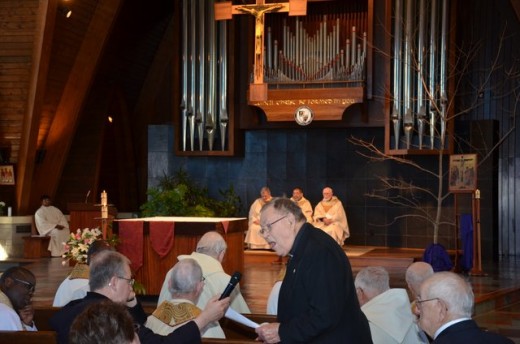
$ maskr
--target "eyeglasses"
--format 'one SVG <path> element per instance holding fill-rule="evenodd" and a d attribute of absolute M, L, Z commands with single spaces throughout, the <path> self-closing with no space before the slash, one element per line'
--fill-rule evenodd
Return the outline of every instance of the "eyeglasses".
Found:
<path fill-rule="evenodd" d="M 135 282 L 135 279 L 131 278 L 127 278 L 120 276 L 118 276 L 116 277 L 127 281 L 130 286 L 133 286 Z"/>
<path fill-rule="evenodd" d="M 424 300 L 416 299 L 416 303 L 417 307 L 420 311 L 421 308 L 421 305 L 422 303 L 431 301 L 435 300 L 439 300 L 439 299 L 437 296 L 436 298 L 432 298 Z"/>
<path fill-rule="evenodd" d="M 35 290 L 35 285 L 29 282 L 15 278 L 13 278 L 13 280 L 24 285 L 28 292 L 33 293 Z"/>
<path fill-rule="evenodd" d="M 288 213 L 280 218 L 268 224 L 261 228 L 259 232 L 262 236 L 268 235 L 271 231 L 272 229 L 272 225 L 273 225 L 280 221 L 288 216 Z"/>

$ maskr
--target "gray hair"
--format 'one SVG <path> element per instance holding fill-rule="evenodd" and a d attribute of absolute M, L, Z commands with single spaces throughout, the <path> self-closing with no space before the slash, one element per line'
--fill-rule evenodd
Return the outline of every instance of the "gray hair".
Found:
<path fill-rule="evenodd" d="M 130 260 L 119 252 L 108 250 L 102 250 L 93 256 L 90 263 L 89 282 L 90 291 L 95 291 L 101 289 L 109 284 L 111 278 L 115 276 L 124 276 L 125 272 L 125 266 L 130 266 Z"/>
<path fill-rule="evenodd" d="M 407 269 L 405 275 L 405 279 L 411 290 L 413 294 L 417 294 L 419 292 L 421 284 L 428 278 L 434 274 L 433 269 L 431 265 L 425 262 L 413 262 Z"/>
<path fill-rule="evenodd" d="M 355 282 L 354 283 L 356 288 L 360 288 L 366 292 L 367 290 L 372 296 L 376 296 L 390 289 L 389 282 L 389 275 L 386 269 L 380 266 L 369 266 L 359 271 L 355 278 Z"/>
<path fill-rule="evenodd" d="M 180 261 L 173 267 L 171 277 L 171 284 L 170 291 L 172 295 L 183 294 L 187 294 L 192 292 L 196 290 L 197 285 L 202 279 L 202 270 L 199 264 L 194 259 L 188 258 Z"/>
<path fill-rule="evenodd" d="M 422 300 L 437 298 L 441 300 L 445 303 L 449 313 L 461 317 L 471 317 L 474 303 L 474 295 L 472 289 L 471 284 L 456 273 L 443 271 L 434 274 L 424 282 L 421 288 L 421 298 Z"/>
<path fill-rule="evenodd" d="M 214 231 L 206 232 L 197 243 L 196 252 L 208 255 L 212 257 L 217 259 L 219 255 L 227 249 L 227 245 L 224 239 L 218 232 Z"/>
<path fill-rule="evenodd" d="M 300 207 L 296 203 L 292 201 L 288 198 L 284 198 L 280 197 L 281 198 L 274 198 L 271 202 L 267 203 L 262 207 L 261 212 L 262 213 L 267 209 L 272 208 L 278 211 L 282 215 L 293 214 L 297 222 L 306 222 L 307 220 Z"/>

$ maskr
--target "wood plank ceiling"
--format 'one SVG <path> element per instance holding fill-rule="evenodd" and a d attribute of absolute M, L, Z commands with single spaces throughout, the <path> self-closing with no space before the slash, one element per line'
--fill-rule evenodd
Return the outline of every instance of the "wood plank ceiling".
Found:
<path fill-rule="evenodd" d="M 141 17 L 147 18 L 150 27 L 157 27 L 154 18 L 145 14 L 154 12 L 153 3 L 163 3 L 170 12 L 165 14 L 171 16 L 172 5 L 165 1 L 153 0 L 151 4 L 137 4 L 132 1 L 116 0 L 105 1 L 95 0 L 1 0 L 0 5 L 0 151 L 3 157 L 8 156 L 4 163 L 15 164 L 16 173 L 16 186 L 11 189 L 0 187 L 0 197 L 12 205 L 16 214 L 32 213 L 39 202 L 39 196 L 44 193 L 54 194 L 68 188 L 60 185 L 71 147 L 81 128 L 77 130 L 82 117 L 90 117 L 91 113 L 85 114 L 99 98 L 92 86 L 107 90 L 99 85 L 110 83 L 107 79 L 119 78 L 117 84 L 123 95 L 112 92 L 112 97 L 119 99 L 118 111 L 125 107 L 127 113 L 133 114 L 132 107 L 136 105 L 140 108 L 158 93 L 140 98 L 141 87 L 154 60 L 155 48 L 160 45 L 166 25 L 171 25 L 169 17 L 156 28 L 154 41 L 146 42 L 150 37 L 145 34 L 138 35 L 142 21 Z M 94 158 L 94 176 L 79 187 L 83 199 L 85 190 L 98 187 L 103 130 L 94 137 L 93 150 L 98 153 Z M 149 80 L 148 83 L 157 85 L 164 76 L 167 63 L 155 57 L 162 67 L 153 69 L 155 75 L 161 74 L 158 81 Z M 129 8 L 118 28 L 113 29 L 124 4 Z M 108 100 L 105 93 L 103 109 L 98 109 L 104 116 L 113 100 Z M 59 10 L 65 6 L 72 10 L 72 16 L 66 19 Z M 112 32 L 119 32 L 118 41 L 111 38 Z M 70 202 L 73 197 L 65 195 L 62 203 Z M 113 48 L 107 49 L 107 43 L 112 39 Z M 163 49 L 170 57 L 173 49 Z M 119 147 L 126 143 L 119 137 Z M 122 34 L 132 30 L 134 36 Z M 116 54 L 122 52 L 128 53 L 127 57 Z M 171 29 L 167 38 L 171 45 Z M 141 128 L 147 124 L 140 121 Z M 156 45 L 151 49 L 145 45 Z M 135 68 L 130 74 L 128 68 Z M 78 183 L 77 177 L 72 183 Z"/>

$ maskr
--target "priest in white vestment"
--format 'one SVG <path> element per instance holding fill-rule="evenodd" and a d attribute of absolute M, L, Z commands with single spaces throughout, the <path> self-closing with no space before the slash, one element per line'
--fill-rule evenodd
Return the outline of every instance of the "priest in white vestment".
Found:
<path fill-rule="evenodd" d="M 323 190 L 323 199 L 316 205 L 313 216 L 314 220 L 313 225 L 316 227 L 321 229 L 331 236 L 341 247 L 344 243 L 345 239 L 350 236 L 346 214 L 341 201 L 337 197 L 333 195 L 333 190 L 329 187 L 325 187 Z"/>
<path fill-rule="evenodd" d="M 373 342 L 375 344 L 407 344 L 428 343 L 423 341 L 419 334 L 419 329 L 412 313 L 407 291 L 401 288 L 389 288 L 389 273 L 382 267 L 368 267 L 363 269 L 356 275 L 355 282 L 356 291 L 361 309 L 368 319 Z"/>
<path fill-rule="evenodd" d="M 49 242 L 48 250 L 51 251 L 51 256 L 56 257 L 61 257 L 65 252 L 64 243 L 68 241 L 70 234 L 68 222 L 62 212 L 57 208 L 51 205 L 51 200 L 49 196 L 43 195 L 41 199 L 42 203 L 41 207 L 35 212 L 35 222 L 36 228 L 41 236 L 50 236 L 51 238 Z"/>
<path fill-rule="evenodd" d="M 167 300 L 160 302 L 156 310 L 147 319 L 145 325 L 155 333 L 165 336 L 197 317 L 202 311 L 196 304 L 203 290 L 205 284 L 205 280 L 200 265 L 193 259 L 187 258 L 180 261 L 172 268 L 168 285 L 170 296 Z M 202 337 L 207 338 L 225 338 L 225 334 L 218 321 L 209 324 L 201 330 Z"/>
<path fill-rule="evenodd" d="M 201 267 L 203 276 L 205 279 L 204 287 L 196 305 L 201 309 L 204 308 L 211 297 L 221 294 L 229 283 L 231 276 L 224 271 L 221 262 L 223 261 L 227 246 L 223 237 L 218 232 L 212 231 L 204 234 L 197 244 L 196 251 L 188 255 L 181 255 L 177 257 L 179 261 L 189 258 L 194 259 Z M 230 296 L 231 298 L 230 307 L 239 313 L 251 313 L 247 304 L 240 291 L 239 283 L 237 284 Z M 167 273 L 162 286 L 158 301 L 158 305 L 171 298 L 171 294 L 169 290 L 169 281 L 171 280 L 172 268 Z"/>
<path fill-rule="evenodd" d="M 301 209 L 307 220 L 307 222 L 313 224 L 313 211 L 311 203 L 305 198 L 303 193 L 303 189 L 299 187 L 297 187 L 293 189 L 292 198 L 291 196 L 290 200 L 296 203 Z"/>
<path fill-rule="evenodd" d="M 260 211 L 263 206 L 267 203 L 272 200 L 271 192 L 268 187 L 263 187 L 260 192 L 260 198 L 256 199 L 253 203 L 250 208 L 248 219 L 248 230 L 246 234 L 245 241 L 249 249 L 270 249 L 270 246 L 264 238 L 260 233 Z"/>

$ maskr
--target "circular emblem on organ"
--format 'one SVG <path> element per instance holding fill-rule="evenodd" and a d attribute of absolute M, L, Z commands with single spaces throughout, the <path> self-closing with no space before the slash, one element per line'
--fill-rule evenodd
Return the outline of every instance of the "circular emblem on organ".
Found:
<path fill-rule="evenodd" d="M 307 125 L 311 123 L 314 117 L 314 115 L 312 111 L 309 107 L 305 106 L 300 106 L 302 107 L 297 108 L 295 112 L 295 120 L 299 125 L 303 126 Z"/>

